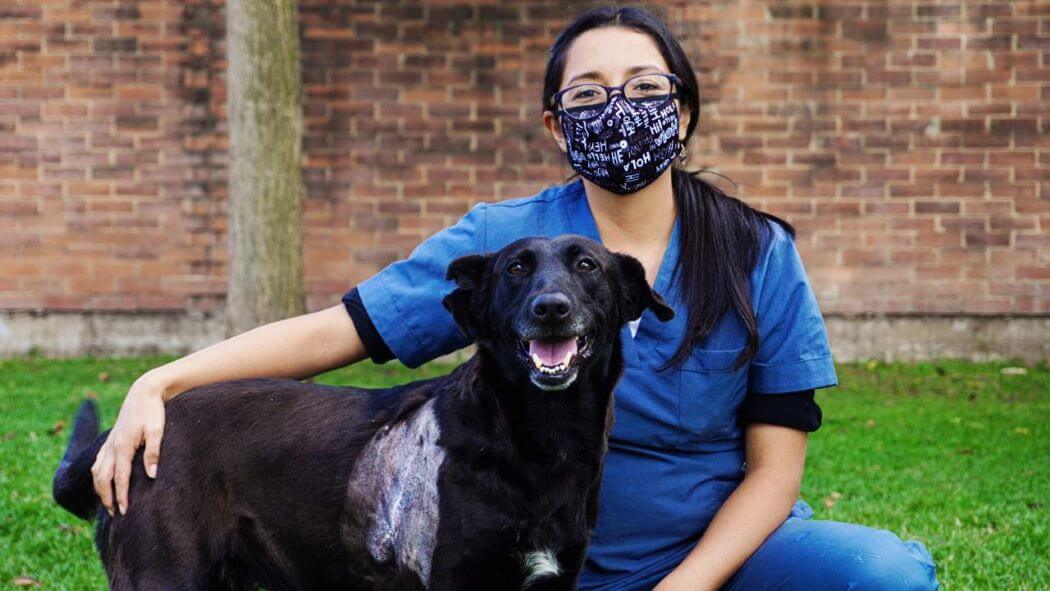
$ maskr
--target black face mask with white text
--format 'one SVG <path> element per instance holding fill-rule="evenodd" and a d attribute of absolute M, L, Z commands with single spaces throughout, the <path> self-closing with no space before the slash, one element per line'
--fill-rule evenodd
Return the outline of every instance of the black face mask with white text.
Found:
<path fill-rule="evenodd" d="M 591 119 L 576 120 L 563 113 L 561 119 L 570 165 L 581 176 L 614 193 L 625 194 L 640 190 L 654 181 L 670 166 L 679 151 L 678 131 L 679 127 L 678 110 L 674 101 L 666 101 L 661 105 L 631 104 L 621 93 L 612 97 L 602 112 Z"/>

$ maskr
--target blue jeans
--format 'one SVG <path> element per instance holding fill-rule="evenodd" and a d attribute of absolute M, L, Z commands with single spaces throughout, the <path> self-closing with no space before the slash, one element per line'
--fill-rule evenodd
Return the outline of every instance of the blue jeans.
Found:
<path fill-rule="evenodd" d="M 891 532 L 854 524 L 811 519 L 814 511 L 801 499 L 795 504 L 788 519 L 774 531 L 723 587 L 723 591 L 847 591 L 888 591 L 939 590 L 932 557 L 921 543 L 913 540 L 903 541 Z M 631 589 L 651 589 L 677 565 L 670 565 L 667 569 L 636 585 Z"/>

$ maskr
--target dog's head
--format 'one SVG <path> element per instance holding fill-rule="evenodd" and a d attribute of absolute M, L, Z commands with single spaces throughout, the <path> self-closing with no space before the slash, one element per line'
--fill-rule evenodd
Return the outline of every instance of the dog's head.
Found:
<path fill-rule="evenodd" d="M 475 337 L 478 346 L 493 356 L 510 380 L 527 377 L 535 386 L 544 390 L 563 390 L 574 382 L 580 370 L 594 358 L 606 358 L 622 325 L 640 316 L 649 307 L 662 322 L 673 318 L 674 312 L 646 282 L 643 264 L 629 255 L 611 252 L 598 242 L 576 235 L 563 235 L 552 239 L 536 237 L 520 239 L 493 253 L 467 255 L 454 260 L 448 267 L 447 278 L 456 282 L 457 288 L 443 299 L 443 303 L 465 334 Z"/>

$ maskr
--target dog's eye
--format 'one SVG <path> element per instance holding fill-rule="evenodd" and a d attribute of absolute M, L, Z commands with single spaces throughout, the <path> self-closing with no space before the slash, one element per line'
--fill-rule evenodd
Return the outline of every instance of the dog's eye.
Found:
<path fill-rule="evenodd" d="M 597 267 L 596 263 L 592 260 L 588 258 L 580 258 L 576 264 L 576 268 L 581 271 L 594 271 Z"/>
<path fill-rule="evenodd" d="M 514 261 L 508 265 L 507 269 L 507 273 L 514 275 L 522 275 L 526 273 L 526 268 L 524 264 L 519 261 Z"/>

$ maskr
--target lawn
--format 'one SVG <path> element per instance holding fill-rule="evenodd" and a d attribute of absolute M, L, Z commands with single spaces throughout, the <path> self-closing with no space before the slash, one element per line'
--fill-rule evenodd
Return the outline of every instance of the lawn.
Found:
<path fill-rule="evenodd" d="M 820 518 L 852 521 L 890 530 L 925 543 L 934 556 L 944 589 L 1047 589 L 1050 585 L 1050 538 L 1047 515 L 1050 492 L 1050 371 L 1045 364 L 1018 372 L 1004 369 L 1011 364 L 946 361 L 916 364 L 839 364 L 840 386 L 817 394 L 825 414 L 824 426 L 812 436 L 802 494 Z M 142 372 L 170 358 L 155 357 L 134 359 L 0 360 L 0 588 L 14 588 L 19 577 L 33 577 L 44 589 L 102 589 L 106 583 L 91 541 L 91 527 L 59 509 L 50 499 L 50 480 L 69 435 L 64 426 L 80 400 L 91 391 L 100 396 L 105 426 L 110 425 L 131 382 Z M 393 364 L 376 367 L 362 364 L 321 376 L 323 383 L 378 386 L 446 372 L 450 367 L 432 364 L 415 373 Z"/>

